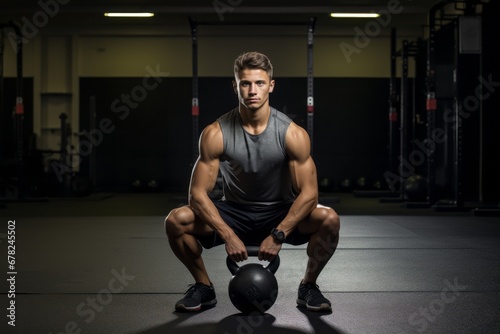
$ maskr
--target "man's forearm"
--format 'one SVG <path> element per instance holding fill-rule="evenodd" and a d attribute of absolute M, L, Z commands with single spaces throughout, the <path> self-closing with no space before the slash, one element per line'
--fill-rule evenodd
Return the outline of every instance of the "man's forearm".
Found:
<path fill-rule="evenodd" d="M 304 193 L 300 193 L 290 208 L 288 213 L 281 223 L 276 228 L 285 231 L 286 236 L 293 231 L 296 227 L 299 222 L 303 220 L 316 208 L 318 203 L 318 199 L 317 195 L 312 194 L 308 195 Z"/>
<path fill-rule="evenodd" d="M 224 222 L 215 206 L 212 201 L 207 194 L 198 194 L 194 192 L 189 195 L 189 204 L 192 209 L 197 216 L 205 223 L 213 229 L 221 238 L 224 242 L 230 237 L 234 234 L 231 228 Z"/>

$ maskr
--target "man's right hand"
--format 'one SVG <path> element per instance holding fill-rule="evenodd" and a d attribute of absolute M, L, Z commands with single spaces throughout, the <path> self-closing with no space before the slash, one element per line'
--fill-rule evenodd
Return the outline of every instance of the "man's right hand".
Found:
<path fill-rule="evenodd" d="M 244 243 L 241 241 L 242 240 L 235 235 L 234 236 L 227 240 L 226 239 L 225 245 L 226 251 L 230 259 L 236 262 L 244 261 L 244 260 L 248 259 L 248 255 Z"/>

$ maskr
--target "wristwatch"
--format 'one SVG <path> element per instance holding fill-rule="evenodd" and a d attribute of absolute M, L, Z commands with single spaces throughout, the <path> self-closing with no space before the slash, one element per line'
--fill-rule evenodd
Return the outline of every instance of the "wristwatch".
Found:
<path fill-rule="evenodd" d="M 272 229 L 271 234 L 275 240 L 279 243 L 283 243 L 285 240 L 285 233 L 282 231 L 275 228 Z"/>

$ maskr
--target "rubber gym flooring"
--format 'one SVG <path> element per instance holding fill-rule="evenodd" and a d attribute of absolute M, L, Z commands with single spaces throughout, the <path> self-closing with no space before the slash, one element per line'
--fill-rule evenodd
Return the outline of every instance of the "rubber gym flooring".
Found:
<path fill-rule="evenodd" d="M 175 313 L 173 306 L 192 282 L 189 274 L 172 253 L 163 230 L 163 219 L 168 211 L 182 202 L 182 196 L 166 193 L 148 194 L 98 194 L 76 199 L 54 199 L 44 202 L 10 203 L 0 210 L 1 227 L 0 236 L 2 279 L 0 283 L 2 300 L 0 333 L 169 333 L 236 333 L 240 334 L 261 333 L 379 333 L 384 334 L 435 333 L 500 333 L 500 217 L 479 217 L 461 212 L 436 213 L 429 209 L 407 209 L 398 204 L 380 204 L 376 198 L 356 198 L 349 194 L 341 194 L 339 200 L 324 198 L 324 202 L 332 205 L 340 214 L 342 223 L 340 243 L 336 252 L 317 283 L 332 303 L 333 312 L 325 314 L 318 314 L 296 307 L 296 291 L 306 263 L 305 247 L 285 246 L 280 253 L 281 265 L 276 274 L 279 286 L 279 294 L 275 304 L 262 316 L 255 315 L 243 316 L 230 302 L 227 291 L 230 274 L 225 265 L 225 252 L 223 246 L 204 251 L 204 258 L 216 290 L 218 302 L 217 306 L 195 314 Z M 7 257 L 9 220 L 15 220 L 15 280 L 9 281 Z M 15 327 L 8 325 L 9 306 L 11 301 L 15 301 Z"/>

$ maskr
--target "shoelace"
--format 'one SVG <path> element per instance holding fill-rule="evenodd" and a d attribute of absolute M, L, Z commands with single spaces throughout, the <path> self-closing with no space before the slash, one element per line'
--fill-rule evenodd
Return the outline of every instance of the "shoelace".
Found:
<path fill-rule="evenodd" d="M 184 298 L 190 298 L 194 296 L 195 294 L 200 293 L 202 293 L 199 290 L 200 286 L 195 284 L 189 284 L 188 287 L 189 287 L 184 296 L 186 297 Z"/>
<path fill-rule="evenodd" d="M 313 298 L 319 296 L 321 296 L 321 293 L 317 284 L 310 283 L 306 283 L 305 286 L 307 290 L 305 297 L 306 299 Z"/>

